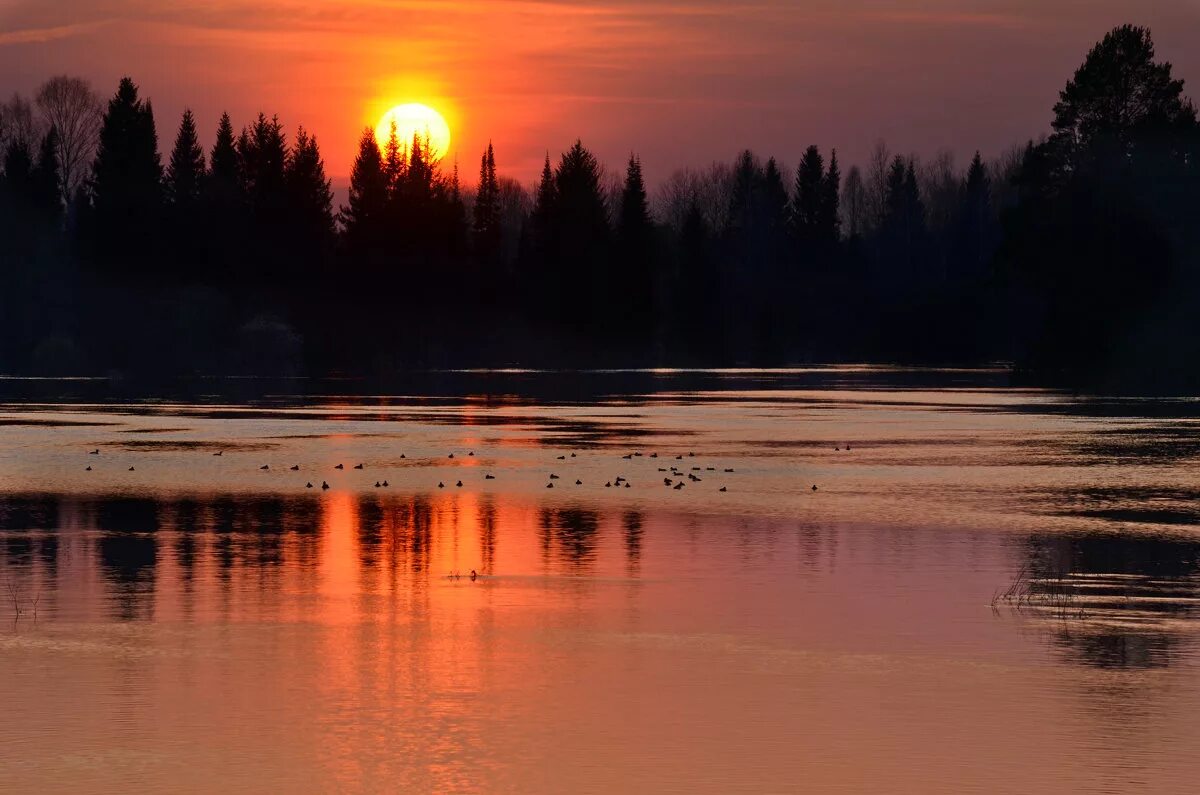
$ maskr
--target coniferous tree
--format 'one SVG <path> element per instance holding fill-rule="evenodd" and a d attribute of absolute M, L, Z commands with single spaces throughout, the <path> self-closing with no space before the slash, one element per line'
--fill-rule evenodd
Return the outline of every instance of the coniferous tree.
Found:
<path fill-rule="evenodd" d="M 296 256 L 309 263 L 310 267 L 319 264 L 331 241 L 334 230 L 331 183 L 326 174 L 317 139 L 300 126 L 285 171 L 285 180 L 290 220 L 289 224 L 297 233 L 290 239 Z"/>
<path fill-rule="evenodd" d="M 626 343 L 640 338 L 652 328 L 653 321 L 655 277 L 652 271 L 653 263 L 654 232 L 640 158 L 632 154 L 628 163 L 621 198 L 617 228 L 619 288 L 613 295 L 615 304 L 626 318 L 625 331 Z"/>
<path fill-rule="evenodd" d="M 836 149 L 831 152 L 829 167 L 822 180 L 822 196 L 820 216 L 819 235 L 820 240 L 827 246 L 836 244 L 841 239 L 841 217 L 840 200 L 841 176 Z"/>
<path fill-rule="evenodd" d="M 228 113 L 223 113 L 219 122 L 216 138 L 210 157 L 211 170 L 210 175 L 217 184 L 227 183 L 231 185 L 239 180 L 239 161 L 232 123 Z"/>
<path fill-rule="evenodd" d="M 199 143 L 195 122 L 191 110 L 187 109 L 184 113 L 167 169 L 165 191 L 167 200 L 179 210 L 188 213 L 193 212 L 199 201 L 205 172 L 205 159 L 203 150 Z"/>
<path fill-rule="evenodd" d="M 384 146 L 383 157 L 383 168 L 389 191 L 393 192 L 397 191 L 405 174 L 406 164 L 406 158 L 399 139 L 396 121 L 392 119 L 390 123 L 389 134 Z"/>
<path fill-rule="evenodd" d="M 794 232 L 804 251 L 811 251 L 811 248 L 821 242 L 822 222 L 825 216 L 823 208 L 825 199 L 824 192 L 825 171 L 823 158 L 817 146 L 810 146 L 806 151 L 797 170 L 793 195 L 792 222 Z"/>
<path fill-rule="evenodd" d="M 60 144 L 57 128 L 52 126 L 43 138 L 37 162 L 30 175 L 31 200 L 37 214 L 47 230 L 57 230 L 61 221 L 63 209 L 61 188 L 62 180 L 59 158 Z"/>
<path fill-rule="evenodd" d="M 963 276 L 976 277 L 982 274 L 991 257 L 992 251 L 990 228 L 992 215 L 990 203 L 991 186 L 986 166 L 977 150 L 968 171 L 962 188 L 958 224 L 958 239 L 956 243 L 959 250 L 960 269 Z"/>
<path fill-rule="evenodd" d="M 557 189 L 548 153 L 545 158 L 544 165 L 540 178 L 531 219 L 535 240 L 535 246 L 543 250 L 548 246 L 551 236 L 554 212 L 557 204 Z"/>
<path fill-rule="evenodd" d="M 499 187 L 497 179 L 493 146 L 490 141 L 488 147 L 481 158 L 479 184 L 473 211 L 473 230 L 475 250 L 478 256 L 485 261 L 494 261 L 499 252 L 501 235 L 500 202 Z"/>
<path fill-rule="evenodd" d="M 341 208 L 341 217 L 345 230 L 346 240 L 352 257 L 367 258 L 378 258 L 382 252 L 389 196 L 387 178 L 374 132 L 367 127 L 360 138 L 359 151 L 352 167 L 348 203 Z"/>
<path fill-rule="evenodd" d="M 162 169 L 151 102 L 139 98 L 137 86 L 126 76 L 120 82 L 117 92 L 109 102 L 101 128 L 92 181 L 95 256 L 100 262 L 127 273 L 145 270 L 157 252 L 153 242 L 160 226 L 162 205 Z"/>
<path fill-rule="evenodd" d="M 218 124 L 215 141 L 210 154 L 208 172 L 202 183 L 202 213 L 205 232 L 202 236 L 204 255 L 207 259 L 205 281 L 211 284 L 223 284 L 234 276 L 238 257 L 246 246 L 246 222 L 240 163 L 233 125 L 228 114 L 223 113 Z"/>
<path fill-rule="evenodd" d="M 789 210 L 789 198 L 782 174 L 775 158 L 771 157 L 767 161 L 763 174 L 763 211 L 772 239 L 773 248 L 781 249 L 787 234 Z"/>
<path fill-rule="evenodd" d="M 554 303 L 553 310 L 564 320 L 574 323 L 577 331 L 589 333 L 597 329 L 606 297 L 610 294 L 611 282 L 605 270 L 609 254 L 610 234 L 607 209 L 601 184 L 601 168 L 595 156 L 579 140 L 562 156 L 554 175 L 556 200 L 553 216 L 554 238 L 553 265 L 558 275 L 557 288 L 551 298 Z"/>

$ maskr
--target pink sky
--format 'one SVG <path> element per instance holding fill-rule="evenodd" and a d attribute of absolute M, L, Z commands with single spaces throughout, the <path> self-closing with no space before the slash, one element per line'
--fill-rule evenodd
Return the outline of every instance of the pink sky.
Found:
<path fill-rule="evenodd" d="M 494 139 L 500 171 L 528 182 L 535 178 L 544 152 L 558 153 L 579 136 L 613 167 L 634 151 L 640 152 L 652 182 L 683 166 L 701 166 L 747 147 L 793 164 L 807 145 L 837 146 L 846 163 L 861 162 L 879 137 L 900 151 L 929 155 L 946 146 L 963 159 L 979 147 L 987 156 L 1046 130 L 1055 96 L 1093 42 L 1118 23 L 1151 25 L 1162 57 L 1172 61 L 1195 95 L 1200 92 L 1200 3 L 1193 0 L 761 0 L 341 0 L 335 3 L 274 0 L 0 0 L 0 92 L 31 91 L 48 76 L 63 72 L 87 76 L 106 97 L 122 74 L 132 75 L 157 109 L 161 148 L 168 148 L 185 105 L 193 108 L 208 140 L 223 109 L 241 126 L 260 110 L 278 115 L 291 132 L 300 122 L 319 136 L 330 174 L 339 182 L 348 172 L 358 134 L 389 106 L 410 100 L 430 103 L 448 115 L 466 182 L 473 182 L 481 149 Z"/>

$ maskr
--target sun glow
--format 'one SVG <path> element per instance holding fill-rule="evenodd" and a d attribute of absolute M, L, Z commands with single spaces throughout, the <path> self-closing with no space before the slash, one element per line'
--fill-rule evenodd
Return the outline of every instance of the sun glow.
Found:
<path fill-rule="evenodd" d="M 381 147 L 385 146 L 394 121 L 401 148 L 409 148 L 414 137 L 427 138 L 435 160 L 440 160 L 448 154 L 451 140 L 450 129 L 444 117 L 436 110 L 426 105 L 418 103 L 409 103 L 395 106 L 385 113 L 376 126 L 376 137 Z"/>

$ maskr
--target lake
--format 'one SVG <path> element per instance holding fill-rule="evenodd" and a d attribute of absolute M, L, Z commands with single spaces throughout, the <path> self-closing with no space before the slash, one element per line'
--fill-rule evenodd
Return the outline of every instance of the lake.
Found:
<path fill-rule="evenodd" d="M 1200 769 L 1200 401 L 1101 398 L 1008 387 L 1002 372 L 839 367 L 770 371 L 430 374 L 380 394 L 350 381 L 258 392 L 246 385 L 200 384 L 149 401 L 98 382 L 0 382 L 0 781 L 0 791 L 485 792 L 1194 792 Z"/>

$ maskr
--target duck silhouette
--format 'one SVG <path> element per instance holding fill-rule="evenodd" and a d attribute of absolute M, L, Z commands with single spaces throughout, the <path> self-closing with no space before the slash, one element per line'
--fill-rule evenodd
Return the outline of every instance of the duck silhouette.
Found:
<path fill-rule="evenodd" d="M 322 490 L 328 490 L 330 487 L 326 481 L 322 481 L 322 487 L 321 485 Z"/>
<path fill-rule="evenodd" d="M 450 453 L 448 456 L 449 459 L 454 459 L 454 453 Z"/>
<path fill-rule="evenodd" d="M 577 453 L 572 452 L 570 455 L 571 458 L 573 458 L 577 457 L 576 454 Z"/>
<path fill-rule="evenodd" d="M 99 451 L 98 448 L 91 451 L 90 450 L 89 455 L 99 455 Z"/>
<path fill-rule="evenodd" d="M 383 480 L 385 481 L 382 481 L 382 486 L 386 488 L 387 486 L 388 488 L 389 484 L 387 480 Z"/>
<path fill-rule="evenodd" d="M 381 487 L 381 483 L 378 481 L 376 481 L 374 485 L 375 488 L 379 488 Z"/>
<path fill-rule="evenodd" d="M 295 465 L 290 468 L 291 471 L 299 471 L 300 468 L 299 465 Z"/>
<path fill-rule="evenodd" d="M 438 488 L 441 489 L 445 487 L 443 482 L 439 482 L 438 484 Z"/>
<path fill-rule="evenodd" d="M 86 469 L 86 471 L 92 471 L 92 467 L 91 466 L 87 466 Z"/>
<path fill-rule="evenodd" d="M 470 577 L 471 581 L 475 581 L 476 580 L 478 576 L 476 570 L 472 569 L 470 573 Z"/>
<path fill-rule="evenodd" d="M 559 455 L 556 460 L 565 460 L 567 456 L 563 455 Z"/>
<path fill-rule="evenodd" d="M 132 472 L 136 470 L 135 469 L 132 465 L 131 467 L 129 467 L 128 471 Z"/>
<path fill-rule="evenodd" d="M 814 492 L 818 491 L 818 489 L 817 485 L 814 484 L 811 488 L 812 491 Z"/>
<path fill-rule="evenodd" d="M 685 484 L 682 481 L 674 486 L 674 490 L 679 490 L 683 489 Z"/>
<path fill-rule="evenodd" d="M 343 464 L 339 464 L 335 466 L 336 471 L 337 470 L 341 470 L 345 469 Z"/>
<path fill-rule="evenodd" d="M 552 473 L 552 474 L 548 475 L 550 480 L 554 480 L 559 479 L 558 475 Z"/>
<path fill-rule="evenodd" d="M 551 489 L 554 487 L 554 484 L 551 482 L 547 484 L 546 488 Z"/>
<path fill-rule="evenodd" d="M 718 490 L 723 493 L 726 492 L 727 492 L 727 487 L 722 487 Z"/>
<path fill-rule="evenodd" d="M 460 479 L 456 484 L 457 487 L 462 487 L 463 485 L 463 483 Z"/>
<path fill-rule="evenodd" d="M 264 465 L 260 467 L 260 470 L 269 470 L 269 465 Z"/>
<path fill-rule="evenodd" d="M 399 457 L 401 458 L 399 459 L 404 459 L 406 458 L 405 454 L 402 453 Z"/>
<path fill-rule="evenodd" d="M 223 451 L 218 451 L 213 453 L 213 456 L 221 456 L 223 455 Z"/>
<path fill-rule="evenodd" d="M 470 451 L 468 454 L 469 457 L 474 457 L 475 455 L 474 451 Z"/>
<path fill-rule="evenodd" d="M 355 465 L 354 469 L 359 470 L 360 470 L 364 469 L 364 465 L 362 463 Z"/>
<path fill-rule="evenodd" d="M 307 482 L 306 484 L 306 488 L 310 489 L 313 488 L 313 484 L 311 482 Z"/>
<path fill-rule="evenodd" d="M 575 485 L 583 485 L 581 480 L 579 479 L 577 479 L 575 483 Z"/>
<path fill-rule="evenodd" d="M 488 475 L 485 475 L 485 480 L 494 480 L 495 476 L 490 474 L 486 474 Z"/>

